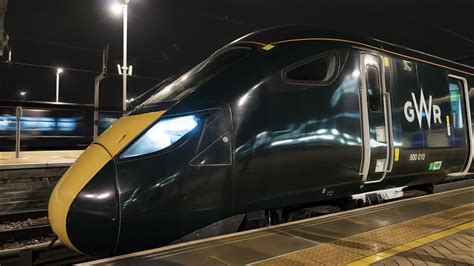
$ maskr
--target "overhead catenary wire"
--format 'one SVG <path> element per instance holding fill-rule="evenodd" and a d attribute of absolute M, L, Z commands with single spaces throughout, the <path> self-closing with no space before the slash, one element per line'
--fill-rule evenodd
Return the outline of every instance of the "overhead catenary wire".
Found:
<path fill-rule="evenodd" d="M 212 19 L 225 22 L 228 23 L 230 23 L 242 25 L 250 27 L 254 29 L 262 29 L 262 27 L 254 24 L 252 24 L 242 21 L 235 19 L 230 19 L 229 16 L 225 16 L 225 17 L 213 14 L 203 12 L 199 11 L 190 11 L 190 12 L 195 14 L 201 16 Z"/>
<path fill-rule="evenodd" d="M 451 30 L 444 27 L 439 26 L 438 28 L 443 31 L 448 33 L 461 39 L 471 43 L 472 44 L 474 44 L 474 40 L 471 39 L 465 36 Z"/>
<path fill-rule="evenodd" d="M 83 47 L 72 45 L 56 42 L 47 41 L 35 39 L 23 36 L 19 36 L 15 35 L 10 40 L 10 42 L 15 42 L 13 41 L 20 40 L 25 41 L 34 42 L 47 45 L 60 47 L 70 49 L 99 54 L 102 54 L 103 50 L 97 50 L 90 48 Z M 169 64 L 170 64 L 170 60 L 166 60 L 166 62 L 152 59 L 133 56 L 127 56 L 132 60 L 162 64 L 164 63 Z M 117 56 L 121 56 L 121 54 L 119 53 L 110 53 L 110 55 Z M 177 64 L 172 64 L 175 65 Z"/>
<path fill-rule="evenodd" d="M 19 62 L 11 61 L 10 62 L 6 61 L 0 61 L 0 63 L 12 65 L 16 65 L 33 67 L 37 67 L 55 70 L 56 72 L 57 68 L 58 67 L 52 66 L 44 65 L 28 63 Z M 99 74 L 102 72 L 98 71 L 88 70 L 84 69 L 70 68 L 66 67 L 62 67 L 63 70 L 86 73 L 95 74 Z M 160 81 L 163 79 L 161 78 L 149 77 L 145 76 L 133 75 L 134 78 L 145 79 L 156 81 Z M 113 76 L 121 76 L 121 75 L 114 73 L 105 73 L 106 75 Z"/>

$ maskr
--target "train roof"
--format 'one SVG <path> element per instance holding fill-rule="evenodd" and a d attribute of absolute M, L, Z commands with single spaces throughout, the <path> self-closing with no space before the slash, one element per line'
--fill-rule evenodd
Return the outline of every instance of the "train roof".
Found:
<path fill-rule="evenodd" d="M 286 25 L 262 30 L 251 33 L 237 40 L 236 42 L 242 42 L 253 43 L 261 45 L 276 45 L 284 43 L 306 41 L 336 41 L 348 43 L 354 46 L 364 47 L 373 49 L 413 60 L 425 62 L 470 75 L 474 75 L 474 68 L 470 66 L 419 51 L 373 38 L 350 33 L 327 29 L 320 29 L 310 26 Z"/>

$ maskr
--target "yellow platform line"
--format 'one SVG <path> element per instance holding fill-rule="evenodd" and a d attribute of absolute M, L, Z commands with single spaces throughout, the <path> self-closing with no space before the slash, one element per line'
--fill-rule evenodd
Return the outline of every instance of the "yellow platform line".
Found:
<path fill-rule="evenodd" d="M 470 221 L 470 222 L 448 229 L 437 233 L 426 236 L 393 248 L 375 254 L 361 259 L 348 264 L 348 266 L 364 266 L 372 264 L 381 261 L 398 254 L 418 247 L 435 241 L 441 239 L 468 229 L 474 228 L 474 221 Z"/>

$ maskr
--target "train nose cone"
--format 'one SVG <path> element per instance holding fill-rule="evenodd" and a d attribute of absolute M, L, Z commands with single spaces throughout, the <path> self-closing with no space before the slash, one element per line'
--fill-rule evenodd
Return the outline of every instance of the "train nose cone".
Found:
<path fill-rule="evenodd" d="M 113 158 L 146 128 L 160 117 L 166 111 L 161 111 L 122 117 L 117 121 L 98 138 L 95 143 L 89 146 L 59 181 L 52 193 L 49 204 L 49 217 L 52 228 L 63 244 L 71 248 L 86 254 L 98 257 L 104 257 L 112 254 L 115 248 L 119 231 L 119 208 L 117 190 L 115 182 L 116 172 Z"/>
<path fill-rule="evenodd" d="M 119 219 L 118 212 L 118 199 L 116 191 L 115 177 L 116 173 L 114 161 L 108 152 L 101 145 L 93 144 L 81 155 L 75 163 L 63 176 L 54 189 L 49 202 L 49 219 L 54 232 L 65 245 L 80 252 L 97 257 L 104 257 L 112 254 L 117 240 Z"/>
<path fill-rule="evenodd" d="M 118 199 L 116 191 L 115 176 L 115 168 L 114 161 L 111 160 L 100 170 L 88 184 L 84 187 L 71 204 L 67 218 L 66 230 L 71 243 L 78 249 L 84 253 L 97 257 L 106 257 L 112 255 L 116 244 L 119 230 Z"/>

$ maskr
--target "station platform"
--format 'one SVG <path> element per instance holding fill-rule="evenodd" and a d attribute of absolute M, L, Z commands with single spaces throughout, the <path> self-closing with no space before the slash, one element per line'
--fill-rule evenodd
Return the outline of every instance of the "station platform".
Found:
<path fill-rule="evenodd" d="M 20 153 L 20 158 L 15 158 L 15 152 L 0 152 L 0 170 L 26 169 L 37 168 L 45 168 L 68 167 L 82 154 L 83 150 L 65 150 L 61 151 L 26 151 Z"/>
<path fill-rule="evenodd" d="M 474 265 L 474 187 L 460 189 L 387 203 L 263 228 L 163 247 L 151 250 L 99 260 L 87 262 L 87 265 L 119 264 L 138 265 L 156 264 L 161 265 L 225 265 L 229 264 L 244 265 L 371 265 Z"/>

